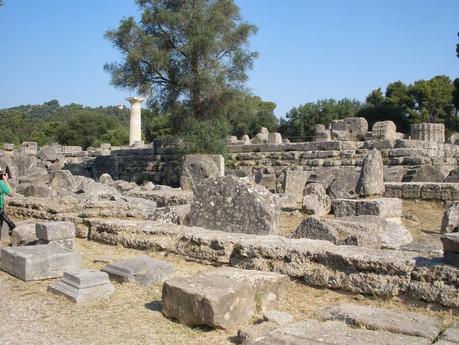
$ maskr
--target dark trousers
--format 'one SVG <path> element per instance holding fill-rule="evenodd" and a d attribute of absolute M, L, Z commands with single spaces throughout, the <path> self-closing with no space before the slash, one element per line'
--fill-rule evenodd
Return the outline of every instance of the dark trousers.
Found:
<path fill-rule="evenodd" d="M 5 209 L 0 209 L 0 230 L 2 227 L 4 221 L 8 226 L 10 231 L 12 231 L 15 227 L 15 225 L 9 218 L 6 214 L 4 210 Z"/>

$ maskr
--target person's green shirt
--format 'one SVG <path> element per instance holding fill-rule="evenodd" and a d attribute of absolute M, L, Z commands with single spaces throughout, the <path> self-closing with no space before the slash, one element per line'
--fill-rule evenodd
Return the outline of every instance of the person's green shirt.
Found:
<path fill-rule="evenodd" d="M 0 209 L 3 209 L 4 205 L 4 195 L 10 195 L 12 191 L 11 190 L 6 183 L 2 180 L 0 180 Z"/>

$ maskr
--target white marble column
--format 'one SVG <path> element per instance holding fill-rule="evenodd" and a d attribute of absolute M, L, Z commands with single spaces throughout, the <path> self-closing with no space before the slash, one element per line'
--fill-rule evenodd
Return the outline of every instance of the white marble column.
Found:
<path fill-rule="evenodd" d="M 130 101 L 131 107 L 130 118 L 129 141 L 129 145 L 133 145 L 137 141 L 141 141 L 141 104 L 145 99 L 138 97 L 130 97 L 125 100 Z"/>

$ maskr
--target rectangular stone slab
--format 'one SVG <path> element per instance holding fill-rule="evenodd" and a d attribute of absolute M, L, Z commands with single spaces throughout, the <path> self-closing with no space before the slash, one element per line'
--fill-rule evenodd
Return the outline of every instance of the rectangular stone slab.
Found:
<path fill-rule="evenodd" d="M 384 218 L 401 217 L 402 213 L 402 200 L 397 198 L 378 198 L 376 199 L 337 199 L 333 200 L 332 205 L 333 211 L 336 217 L 358 216 L 363 215 L 374 215 L 384 217 Z"/>
<path fill-rule="evenodd" d="M 135 282 L 141 285 L 146 286 L 161 282 L 174 276 L 175 274 L 175 268 L 172 264 L 160 260 L 156 260 L 148 256 L 144 255 L 130 258 L 109 264 L 102 269 L 102 271 L 107 272 L 111 277 L 120 281 Z"/>
<path fill-rule="evenodd" d="M 36 234 L 39 239 L 50 241 L 57 240 L 70 239 L 75 238 L 75 226 L 73 222 L 63 221 L 55 221 L 51 222 L 44 222 L 36 224 Z"/>
<path fill-rule="evenodd" d="M 83 269 L 77 272 L 64 272 L 63 276 L 62 281 L 77 288 L 82 289 L 101 285 L 110 284 L 108 273 L 94 270 Z"/>
<path fill-rule="evenodd" d="M 80 267 L 80 254 L 76 252 L 57 246 L 45 245 L 35 245 L 32 246 L 1 248 L 1 269 L 4 271 L 25 281 L 62 277 L 65 271 L 77 271 Z"/>
<path fill-rule="evenodd" d="M 249 343 L 251 345 L 277 345 L 281 344 L 298 345 L 370 345 L 393 345 L 397 344 L 410 345 L 426 345 L 431 344 L 430 340 L 420 337 L 416 337 L 398 334 L 382 331 L 374 331 L 363 329 L 347 327 L 344 323 L 337 321 L 332 321 L 320 322 L 316 320 L 307 320 L 285 326 L 271 332 L 267 335 Z"/>
<path fill-rule="evenodd" d="M 432 341 L 440 334 L 441 328 L 441 320 L 437 318 L 409 312 L 394 311 L 385 309 L 353 304 L 341 304 L 320 310 L 317 315 L 322 321 L 331 320 L 344 321 L 349 325 L 363 327 L 368 329 L 386 331 L 413 336 L 418 336 L 426 338 Z"/>

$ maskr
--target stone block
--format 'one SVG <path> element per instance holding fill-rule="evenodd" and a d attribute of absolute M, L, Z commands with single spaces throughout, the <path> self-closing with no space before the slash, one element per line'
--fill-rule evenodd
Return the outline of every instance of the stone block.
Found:
<path fill-rule="evenodd" d="M 265 310 L 276 305 L 281 294 L 285 293 L 288 277 L 275 273 L 243 270 L 231 268 L 224 268 L 213 271 L 201 272 L 191 277 L 177 277 L 164 282 L 162 295 L 163 311 L 164 316 L 176 319 L 180 322 L 189 326 L 206 325 L 218 328 L 228 328 L 245 322 L 255 315 L 258 306 L 261 310 Z"/>
<path fill-rule="evenodd" d="M 459 230 L 459 203 L 455 202 L 454 202 L 446 209 L 443 215 L 442 220 L 441 229 L 441 233 L 445 233 L 458 232 Z"/>
<path fill-rule="evenodd" d="M 286 170 L 285 173 L 284 185 L 284 189 L 285 193 L 290 193 L 294 195 L 297 203 L 303 202 L 303 193 L 305 185 L 312 173 L 311 171 L 290 170 Z"/>
<path fill-rule="evenodd" d="M 58 246 L 42 245 L 29 246 L 5 248 L 1 248 L 1 269 L 4 271 L 25 281 L 62 277 L 65 271 L 77 271 L 80 267 L 80 255 L 76 252 Z"/>
<path fill-rule="evenodd" d="M 21 224 L 16 224 L 16 226 L 12 233 L 11 240 L 11 244 L 14 246 L 27 245 L 36 244 L 38 239 L 36 235 L 36 223 L 19 223 Z"/>
<path fill-rule="evenodd" d="M 456 322 L 456 327 L 451 327 L 445 330 L 441 337 L 441 340 L 447 342 L 449 342 L 453 344 L 459 344 L 459 326 Z"/>
<path fill-rule="evenodd" d="M 228 232 L 239 233 L 262 234 L 276 234 L 278 225 L 277 215 L 279 208 L 279 202 L 278 198 L 264 187 L 254 184 L 250 181 L 233 176 L 225 176 L 227 177 L 209 178 L 204 180 L 194 188 L 194 198 L 191 206 L 189 219 L 191 225 Z"/>
<path fill-rule="evenodd" d="M 421 123 L 417 124 L 411 124 L 411 138 L 415 140 L 420 140 L 436 142 L 440 143 L 444 143 L 445 139 L 445 129 L 444 124 L 440 123 Z"/>
<path fill-rule="evenodd" d="M 62 240 L 67 239 L 75 239 L 75 225 L 73 222 L 61 221 L 54 221 L 52 222 L 44 222 L 36 224 L 36 234 L 37 238 L 48 241 Z"/>
<path fill-rule="evenodd" d="M 280 133 L 274 132 L 276 133 L 268 133 L 268 143 L 270 144 L 274 144 L 278 145 L 282 144 L 282 137 Z"/>
<path fill-rule="evenodd" d="M 115 290 L 109 279 L 108 274 L 104 272 L 85 269 L 77 272 L 64 272 L 63 278 L 57 282 L 48 286 L 48 291 L 59 294 L 63 294 L 68 298 L 76 303 L 80 303 L 93 302 L 110 297 L 110 296 Z"/>
<path fill-rule="evenodd" d="M 386 331 L 394 333 L 426 338 L 432 341 L 440 335 L 442 323 L 441 319 L 416 313 L 389 310 L 381 308 L 351 304 L 343 304 L 322 309 L 317 314 L 318 318 L 323 321 L 331 320 L 342 321 L 352 327 L 357 325 L 362 328 L 366 328 L 376 331 Z"/>
<path fill-rule="evenodd" d="M 338 245 L 350 245 L 375 248 L 397 248 L 412 241 L 412 236 L 403 225 L 388 221 L 381 217 L 375 216 L 358 216 L 338 218 L 337 219 L 321 218 L 312 216 L 305 219 L 295 230 L 292 234 L 292 238 L 305 238 L 330 241 Z"/>
<path fill-rule="evenodd" d="M 459 232 L 457 232 L 453 233 L 445 234 L 441 236 L 441 240 L 443 244 L 444 251 L 447 252 L 454 252 L 459 253 Z"/>
<path fill-rule="evenodd" d="M 156 283 L 160 283 L 167 279 L 172 278 L 175 274 L 175 267 L 171 264 L 163 261 L 157 260 L 145 255 L 142 255 L 111 263 L 104 267 L 102 271 L 107 272 L 111 278 L 123 282 L 133 282 L 143 286 L 148 286 Z"/>
<path fill-rule="evenodd" d="M 297 204 L 295 195 L 294 195 L 290 193 L 278 193 L 277 195 L 279 198 L 280 209 L 296 209 L 298 208 L 298 204 Z"/>
<path fill-rule="evenodd" d="M 332 203 L 333 212 L 336 217 L 356 216 L 367 215 L 373 215 L 386 218 L 401 217 L 402 213 L 402 200 L 397 198 L 378 198 L 376 199 L 335 199 Z"/>
<path fill-rule="evenodd" d="M 371 133 L 373 137 L 377 139 L 382 139 L 395 140 L 396 138 L 396 126 L 394 122 L 392 121 L 380 121 L 373 124 L 372 131 Z"/>
<path fill-rule="evenodd" d="M 75 249 L 75 240 L 73 239 L 69 239 L 53 240 L 49 241 L 41 239 L 37 239 L 37 244 L 47 244 L 51 245 L 58 246 L 72 250 Z"/>
<path fill-rule="evenodd" d="M 338 321 L 329 321 L 321 322 L 317 320 L 306 320 L 284 326 L 270 332 L 264 336 L 258 337 L 247 344 L 250 345 L 277 345 L 281 344 L 300 345 L 367 345 L 392 345 L 396 344 L 411 345 L 427 345 L 432 343 L 428 339 L 383 331 L 374 331 L 365 329 L 348 327 L 346 324 Z"/>
<path fill-rule="evenodd" d="M 8 143 L 4 143 L 3 147 L 5 151 L 13 151 L 14 149 L 14 144 Z"/>

